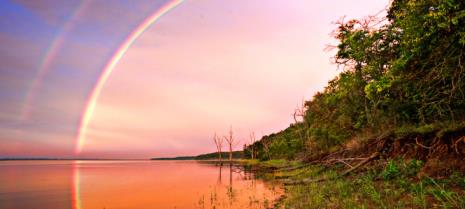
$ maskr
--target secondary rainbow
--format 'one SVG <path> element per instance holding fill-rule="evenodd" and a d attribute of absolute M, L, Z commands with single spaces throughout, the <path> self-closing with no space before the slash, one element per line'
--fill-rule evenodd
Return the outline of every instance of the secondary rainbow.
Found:
<path fill-rule="evenodd" d="M 23 121 L 29 120 L 33 103 L 37 95 L 39 89 L 45 76 L 48 72 L 54 60 L 58 53 L 61 49 L 67 35 L 71 31 L 75 24 L 76 20 L 80 17 L 87 6 L 88 1 L 81 1 L 72 14 L 69 19 L 62 27 L 53 40 L 50 45 L 43 57 L 41 61 L 37 72 L 30 86 L 24 99 L 20 115 L 20 119 Z"/>
<path fill-rule="evenodd" d="M 103 87 L 115 67 L 120 60 L 126 52 L 139 36 L 144 33 L 147 29 L 164 15 L 182 3 L 185 0 L 174 0 L 169 2 L 160 8 L 148 17 L 132 31 L 128 37 L 123 42 L 118 49 L 109 60 L 106 64 L 92 92 L 85 108 L 84 113 L 82 117 L 77 138 L 76 153 L 81 153 L 85 140 L 86 134 L 88 129 L 88 125 L 96 107 L 96 103 Z"/>

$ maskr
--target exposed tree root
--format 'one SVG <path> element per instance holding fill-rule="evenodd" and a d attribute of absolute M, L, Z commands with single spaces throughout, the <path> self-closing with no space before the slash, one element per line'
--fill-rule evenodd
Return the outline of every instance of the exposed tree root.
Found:
<path fill-rule="evenodd" d="M 419 133 L 415 132 L 398 134 L 392 131 L 388 131 L 380 136 L 367 139 L 365 144 L 349 149 L 345 146 L 341 146 L 339 150 L 329 153 L 323 153 L 306 158 L 305 164 L 294 168 L 289 168 L 290 171 L 311 164 L 323 165 L 325 168 L 329 168 L 336 164 L 344 164 L 347 168 L 338 175 L 331 177 L 317 177 L 295 180 L 291 177 L 283 182 L 286 184 L 302 184 L 325 181 L 345 176 L 363 167 L 374 159 L 380 156 L 384 159 L 390 159 L 398 157 L 406 159 L 416 159 L 424 162 L 418 176 L 426 175 L 432 177 L 444 177 L 449 175 L 453 172 L 460 172 L 465 174 L 465 163 L 462 162 L 465 158 L 465 126 L 457 128 L 453 130 L 436 130 L 424 133 Z M 359 157 L 366 153 L 374 153 L 367 157 Z"/>
<path fill-rule="evenodd" d="M 464 136 L 460 138 L 455 141 L 453 146 L 456 153 L 459 154 L 458 144 L 461 142 L 465 143 L 465 136 Z"/>
<path fill-rule="evenodd" d="M 416 144 L 421 147 L 427 149 L 431 149 L 431 147 L 426 146 L 420 143 L 419 144 L 418 137 L 416 137 L 415 140 Z"/>

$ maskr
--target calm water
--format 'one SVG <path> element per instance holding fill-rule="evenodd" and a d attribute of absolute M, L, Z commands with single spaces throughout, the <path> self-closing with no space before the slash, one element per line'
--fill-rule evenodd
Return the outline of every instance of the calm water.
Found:
<path fill-rule="evenodd" d="M 269 182 L 256 179 L 252 173 L 245 172 L 238 167 L 218 166 L 190 161 L 0 161 L 0 209 L 67 209 L 155 209 L 226 208 L 267 208 L 282 192 L 281 188 Z"/>

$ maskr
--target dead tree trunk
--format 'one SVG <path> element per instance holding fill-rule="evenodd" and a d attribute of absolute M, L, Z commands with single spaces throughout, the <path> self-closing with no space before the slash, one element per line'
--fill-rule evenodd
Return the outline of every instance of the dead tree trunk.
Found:
<path fill-rule="evenodd" d="M 296 108 L 293 114 L 294 123 L 297 128 L 299 136 L 302 141 L 305 141 L 306 137 L 306 134 L 302 133 L 305 131 L 305 127 L 299 127 L 299 123 L 304 124 L 305 124 L 305 117 L 306 109 L 305 102 L 302 98 L 302 103 Z"/>
<path fill-rule="evenodd" d="M 229 161 L 232 162 L 232 155 L 234 140 L 233 135 L 232 126 L 230 127 L 229 136 L 224 137 L 229 146 Z"/>
<path fill-rule="evenodd" d="M 213 139 L 217 149 L 218 155 L 218 159 L 221 164 L 222 162 L 222 152 L 223 140 L 220 136 L 219 138 L 215 132 Z"/>
<path fill-rule="evenodd" d="M 254 132 L 253 131 L 250 135 L 250 143 L 251 155 L 251 159 L 254 160 L 255 158 L 255 144 L 256 140 Z"/>

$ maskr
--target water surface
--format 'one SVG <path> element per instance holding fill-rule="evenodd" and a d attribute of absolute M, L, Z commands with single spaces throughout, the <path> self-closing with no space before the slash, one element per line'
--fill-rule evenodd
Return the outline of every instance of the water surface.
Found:
<path fill-rule="evenodd" d="M 265 208 L 271 206 L 272 203 L 283 191 L 271 182 L 266 182 L 255 178 L 253 173 L 244 171 L 241 167 L 219 166 L 191 161 L 0 161 L 0 209 L 7 209 L 134 209 L 158 209 L 223 208 Z"/>

